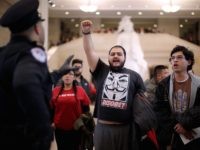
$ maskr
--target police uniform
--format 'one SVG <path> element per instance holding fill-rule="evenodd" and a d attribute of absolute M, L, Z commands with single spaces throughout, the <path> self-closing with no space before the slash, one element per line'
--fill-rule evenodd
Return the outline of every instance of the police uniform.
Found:
<path fill-rule="evenodd" d="M 0 25 L 9 28 L 12 34 L 11 39 L 7 45 L 0 51 L 0 147 L 3 147 L 7 150 L 13 149 L 28 150 L 48 150 L 53 137 L 53 130 L 51 126 L 51 120 L 49 102 L 51 95 L 52 80 L 47 66 L 47 61 L 45 52 L 43 48 L 37 45 L 35 41 L 30 41 L 27 37 L 17 34 L 28 29 L 39 21 L 42 21 L 37 10 L 39 5 L 38 0 L 21 0 L 10 7 L 0 19 Z"/>

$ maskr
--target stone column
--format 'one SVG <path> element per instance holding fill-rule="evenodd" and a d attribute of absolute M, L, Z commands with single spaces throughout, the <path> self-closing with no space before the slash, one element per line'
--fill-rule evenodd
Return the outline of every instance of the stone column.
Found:
<path fill-rule="evenodd" d="M 198 43 L 200 46 L 200 21 L 198 21 Z"/>
<path fill-rule="evenodd" d="M 45 41 L 44 46 L 45 50 L 48 50 L 48 20 L 49 16 L 48 9 L 49 5 L 47 0 L 38 0 L 40 1 L 39 12 L 40 12 L 43 19 L 45 19 L 45 21 L 43 23 L 45 35 Z"/>

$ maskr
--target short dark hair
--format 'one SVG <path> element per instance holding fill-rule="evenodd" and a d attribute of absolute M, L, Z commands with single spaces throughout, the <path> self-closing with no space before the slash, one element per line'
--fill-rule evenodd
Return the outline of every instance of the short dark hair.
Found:
<path fill-rule="evenodd" d="M 123 51 L 125 58 L 126 56 L 126 50 L 124 49 L 125 48 L 120 45 L 116 45 L 112 47 L 111 48 L 109 51 L 109 55 L 110 54 L 112 49 L 114 48 L 121 48 Z"/>
<path fill-rule="evenodd" d="M 157 65 L 154 67 L 154 71 L 153 76 L 156 77 L 158 73 L 159 73 L 164 69 L 168 69 L 168 66 L 164 65 Z"/>
<path fill-rule="evenodd" d="M 75 63 L 81 64 L 82 66 L 83 62 L 81 59 L 73 59 L 72 63 L 72 67 Z"/>
<path fill-rule="evenodd" d="M 192 66 L 193 66 L 195 62 L 194 57 L 194 53 L 187 48 L 183 46 L 179 45 L 176 46 L 176 47 L 172 49 L 170 56 L 171 56 L 175 53 L 178 52 L 182 52 L 185 57 L 185 58 L 188 62 L 190 59 L 191 63 L 188 67 L 187 70 L 192 70 Z"/>

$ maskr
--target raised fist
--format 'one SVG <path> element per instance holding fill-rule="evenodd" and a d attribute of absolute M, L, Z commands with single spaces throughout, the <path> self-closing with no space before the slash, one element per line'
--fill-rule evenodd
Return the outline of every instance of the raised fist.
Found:
<path fill-rule="evenodd" d="M 85 20 L 81 22 L 81 29 L 83 34 L 90 34 L 91 32 L 92 27 L 93 23 L 89 20 Z"/>

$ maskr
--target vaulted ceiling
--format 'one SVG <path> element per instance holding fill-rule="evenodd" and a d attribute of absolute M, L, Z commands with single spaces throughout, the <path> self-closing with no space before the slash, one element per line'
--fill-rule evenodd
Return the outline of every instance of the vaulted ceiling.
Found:
<path fill-rule="evenodd" d="M 123 15 L 127 15 L 131 16 L 135 18 L 200 18 L 200 0 L 46 0 L 53 3 L 57 6 L 53 7 L 49 6 L 50 13 L 50 17 L 79 18 L 119 18 Z M 88 3 L 94 4 L 98 6 L 98 10 L 97 10 L 100 14 L 97 15 L 96 12 L 92 13 L 86 13 L 81 11 L 79 7 L 84 4 L 90 4 Z M 161 10 L 162 6 L 165 5 L 170 4 L 174 5 L 178 5 L 180 6 L 180 10 L 178 12 L 174 13 L 166 13 Z M 121 15 L 117 15 L 117 12 L 121 12 Z M 64 13 L 67 12 L 67 15 Z"/>

